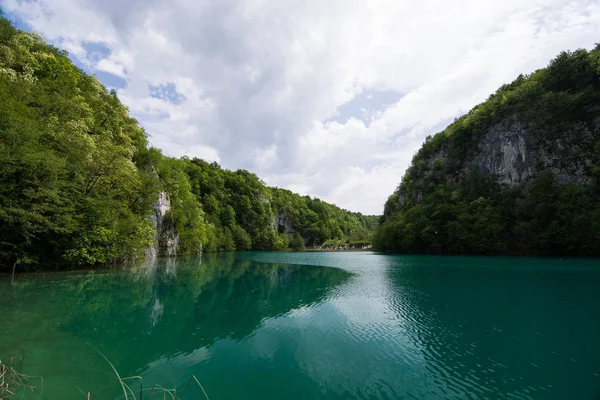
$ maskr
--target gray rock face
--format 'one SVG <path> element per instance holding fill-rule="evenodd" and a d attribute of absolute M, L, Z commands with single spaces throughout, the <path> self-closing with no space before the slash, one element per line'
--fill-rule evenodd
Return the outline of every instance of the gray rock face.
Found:
<path fill-rule="evenodd" d="M 155 240 L 153 248 L 149 249 L 146 253 L 147 258 L 155 258 L 158 256 L 176 256 L 179 242 L 179 237 L 173 225 L 169 212 L 171 209 L 171 204 L 167 193 L 161 190 L 157 202 L 153 205 L 154 213 L 152 217 L 152 222 L 155 229 Z"/>
<path fill-rule="evenodd" d="M 534 177 L 543 170 L 551 172 L 563 183 L 582 183 L 587 181 L 585 170 L 585 157 L 579 157 L 578 154 L 584 154 L 589 146 L 593 146 L 594 136 L 584 124 L 574 124 L 560 137 L 555 139 L 548 143 L 542 143 L 535 139 L 541 136 L 534 126 L 528 126 L 514 116 L 492 126 L 480 142 L 479 152 L 472 162 L 481 170 L 496 175 L 499 183 L 511 185 L 525 182 Z"/>
<path fill-rule="evenodd" d="M 280 233 L 294 234 L 296 231 L 290 218 L 285 213 L 281 213 L 274 216 L 273 229 Z"/>
<path fill-rule="evenodd" d="M 522 123 L 514 118 L 492 127 L 480 143 L 480 152 L 472 162 L 478 166 L 480 170 L 496 175 L 499 183 L 508 184 L 513 184 L 520 183 L 534 176 L 536 172 L 535 165 L 535 156 L 526 142 L 527 131 Z"/>
<path fill-rule="evenodd" d="M 455 179 L 461 179 L 473 166 L 481 172 L 493 175 L 499 184 L 512 185 L 525 184 L 543 172 L 551 172 L 560 183 L 572 183 L 585 184 L 590 180 L 589 173 L 594 167 L 594 152 L 600 136 L 600 118 L 592 122 L 575 121 L 559 126 L 553 126 L 549 118 L 545 121 L 543 115 L 535 121 L 525 120 L 515 114 L 505 118 L 491 127 L 482 135 L 477 144 L 477 150 L 464 160 L 450 160 L 459 166 L 455 173 Z M 432 154 L 425 160 L 426 166 L 423 173 L 412 182 L 410 192 L 403 190 L 402 185 L 396 190 L 398 204 L 417 203 L 422 200 L 425 188 L 438 171 L 443 170 L 445 164 L 452 153 L 452 149 L 442 146 L 436 153 Z"/>

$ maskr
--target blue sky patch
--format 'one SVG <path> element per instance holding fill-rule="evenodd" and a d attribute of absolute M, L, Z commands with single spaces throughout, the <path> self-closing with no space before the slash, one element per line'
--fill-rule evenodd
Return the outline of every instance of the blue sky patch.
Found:
<path fill-rule="evenodd" d="M 368 127 L 374 114 L 385 109 L 398 101 L 404 96 L 402 93 L 390 91 L 365 90 L 349 101 L 339 106 L 333 116 L 329 118 L 326 122 L 335 121 L 342 124 L 346 123 L 352 117 L 362 120 Z"/>
<path fill-rule="evenodd" d="M 148 85 L 150 95 L 151 97 L 166 101 L 170 103 L 178 105 L 184 103 L 186 100 L 185 96 L 177 91 L 175 83 L 170 82 L 166 84 L 152 85 Z"/>
<path fill-rule="evenodd" d="M 101 83 L 105 85 L 107 88 L 122 89 L 127 86 L 127 81 L 121 77 L 107 72 L 95 70 L 93 73 Z"/>
<path fill-rule="evenodd" d="M 24 21 L 19 15 L 11 12 L 4 12 L 4 16 L 9 19 L 15 28 L 29 32 L 33 31 L 32 30 L 31 26 Z M 2 11 L 2 9 L 0 6 L 0 11 Z"/>
<path fill-rule="evenodd" d="M 105 44 L 97 42 L 84 42 L 82 45 L 87 54 L 89 59 L 96 62 L 109 56 L 111 52 L 109 48 Z"/>

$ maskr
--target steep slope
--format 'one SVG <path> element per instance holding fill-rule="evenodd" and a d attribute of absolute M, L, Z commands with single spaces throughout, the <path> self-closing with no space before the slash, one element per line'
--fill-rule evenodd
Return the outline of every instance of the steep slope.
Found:
<path fill-rule="evenodd" d="M 329 239 L 344 240 L 368 240 L 375 227 L 376 217 L 353 213 L 309 196 L 302 196 L 283 189 L 267 187 L 256 175 L 245 170 L 230 171 L 223 169 L 216 163 L 211 163 L 198 159 L 189 160 L 185 158 L 179 161 L 185 163 L 185 168 L 192 186 L 192 190 L 202 204 L 209 225 L 206 251 L 261 250 L 283 250 L 288 248 L 299 249 L 309 246 L 317 246 Z"/>
<path fill-rule="evenodd" d="M 7 19 L 0 17 L 0 168 L 0 270 L 32 268 L 42 269 L 84 266 L 111 263 L 143 257 L 197 254 L 202 251 L 269 250 L 296 248 L 318 244 L 325 240 L 369 236 L 374 218 L 351 213 L 320 201 L 268 188 L 255 175 L 245 171 L 230 172 L 201 160 L 175 159 L 163 156 L 158 149 L 148 148 L 147 135 L 116 96 L 116 91 L 109 91 L 92 76 L 86 74 L 72 64 L 65 52 L 48 45 L 39 36 L 15 29 Z M 305 215 L 311 223 L 303 223 Z"/>
<path fill-rule="evenodd" d="M 377 249 L 405 252 L 557 254 L 600 255 L 600 194 L 598 184 L 600 172 L 600 47 L 590 51 L 563 52 L 544 69 L 539 70 L 529 76 L 520 76 L 513 82 L 502 87 L 486 101 L 433 137 L 429 137 L 415 156 L 400 185 L 387 201 L 374 242 Z"/>
<path fill-rule="evenodd" d="M 93 77 L 85 74 L 71 63 L 66 53 L 46 44 L 41 37 L 14 29 L 7 19 L 0 18 L 0 161 L 0 265 L 6 267 L 30 265 L 42 268 L 102 264 L 138 257 L 154 245 L 155 228 L 150 217 L 160 191 L 168 191 L 172 201 L 177 199 L 174 212 L 186 206 L 185 221 L 173 221 L 181 227 L 179 246 L 184 251 L 197 251 L 203 237 L 200 205 L 190 193 L 185 194 L 185 173 L 174 166 L 157 151 L 147 148 L 146 134 L 128 114 L 127 108 L 120 103 L 114 91 L 109 92 Z"/>

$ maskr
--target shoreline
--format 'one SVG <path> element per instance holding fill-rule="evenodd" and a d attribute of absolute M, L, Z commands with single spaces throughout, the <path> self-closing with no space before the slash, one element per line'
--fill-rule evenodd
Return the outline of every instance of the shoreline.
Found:
<path fill-rule="evenodd" d="M 314 248 L 306 248 L 306 249 L 302 251 L 311 252 L 375 252 L 372 248 L 366 249 L 330 249 L 324 248 L 326 249 Z"/>

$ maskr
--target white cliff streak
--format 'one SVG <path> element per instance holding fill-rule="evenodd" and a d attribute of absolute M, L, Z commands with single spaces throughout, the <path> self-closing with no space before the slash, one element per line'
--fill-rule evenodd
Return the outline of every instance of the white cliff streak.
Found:
<path fill-rule="evenodd" d="M 156 202 L 153 206 L 154 213 L 151 218 L 155 233 L 154 246 L 146 251 L 146 257 L 152 259 L 158 256 L 176 256 L 179 242 L 179 236 L 175 229 L 170 215 L 171 205 L 167 192 L 161 191 Z"/>

